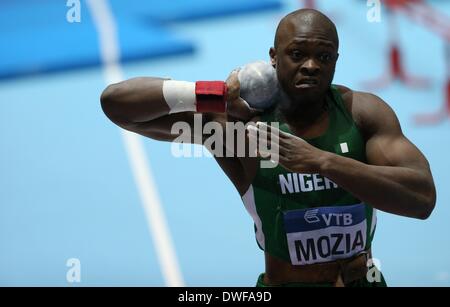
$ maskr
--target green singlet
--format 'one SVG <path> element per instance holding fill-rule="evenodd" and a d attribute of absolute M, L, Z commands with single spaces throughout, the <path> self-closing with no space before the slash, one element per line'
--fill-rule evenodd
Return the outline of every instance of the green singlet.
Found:
<path fill-rule="evenodd" d="M 253 219 L 257 243 L 260 248 L 271 255 L 289 262 L 294 265 L 304 265 L 327 262 L 351 257 L 370 249 L 376 226 L 376 210 L 371 206 L 362 202 L 330 180 L 318 174 L 309 174 L 293 173 L 278 165 L 274 168 L 259 168 L 255 177 L 248 190 L 242 197 L 245 207 Z M 304 140 L 320 149 L 366 163 L 365 142 L 351 115 L 346 108 L 336 86 L 331 86 L 327 99 L 327 106 L 329 114 L 329 123 L 326 132 L 318 137 Z M 279 122 L 279 129 L 292 134 L 287 124 L 278 117 L 274 110 L 263 115 L 261 120 L 269 125 L 273 122 Z"/>

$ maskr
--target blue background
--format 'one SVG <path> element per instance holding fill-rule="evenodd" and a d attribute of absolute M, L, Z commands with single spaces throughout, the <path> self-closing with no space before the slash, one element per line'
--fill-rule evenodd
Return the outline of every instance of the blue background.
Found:
<path fill-rule="evenodd" d="M 86 4 L 82 0 L 81 23 L 67 24 L 65 0 L 27 1 L 1 1 L 0 19 L 0 146 L 0 285 L 5 286 L 161 286 L 165 285 L 119 129 L 104 116 L 98 98 L 106 85 L 100 63 L 98 40 Z M 428 220 L 421 221 L 379 212 L 373 251 L 389 284 L 393 286 L 450 286 L 450 208 L 450 165 L 448 157 L 450 146 L 450 125 L 448 119 L 437 125 L 419 126 L 412 121 L 416 114 L 432 112 L 441 108 L 445 100 L 444 88 L 448 78 L 444 53 L 445 42 L 432 32 L 403 16 L 398 16 L 399 35 L 407 71 L 430 78 L 431 87 L 423 90 L 409 88 L 398 82 L 374 92 L 390 104 L 397 114 L 405 134 L 426 156 L 430 162 L 438 194 L 436 209 Z M 113 12 L 118 21 L 125 77 L 146 76 L 170 76 L 178 80 L 225 79 L 232 68 L 257 59 L 267 60 L 276 25 L 284 14 L 300 7 L 302 1 L 284 0 L 278 5 L 273 1 L 266 7 L 232 8 L 245 1 L 231 1 L 228 8 L 217 7 L 223 1 L 209 1 L 211 8 L 202 16 L 176 15 L 189 9 L 182 6 L 167 9 L 166 1 L 112 1 Z M 263 255 L 256 245 L 252 220 L 245 210 L 237 192 L 212 158 L 176 158 L 171 155 L 170 144 L 143 138 L 146 153 L 172 236 L 185 284 L 189 286 L 253 286 L 259 273 L 264 269 Z M 318 1 L 318 7 L 335 21 L 340 37 L 340 54 L 334 82 L 365 91 L 361 82 L 376 78 L 387 69 L 388 26 L 385 10 L 380 23 L 368 23 L 366 17 L 368 8 L 364 0 L 325 1 Z M 66 281 L 66 260 L 77 257 L 81 262 L 81 284 L 71 284 Z M 450 3 L 430 0 L 430 5 L 450 17 Z M 72 33 L 61 47 L 65 28 Z"/>

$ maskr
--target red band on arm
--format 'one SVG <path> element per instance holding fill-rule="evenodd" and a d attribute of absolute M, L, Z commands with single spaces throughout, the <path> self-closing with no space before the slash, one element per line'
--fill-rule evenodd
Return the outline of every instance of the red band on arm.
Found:
<path fill-rule="evenodd" d="M 197 112 L 209 112 L 222 113 L 226 111 L 227 87 L 226 83 L 222 81 L 197 81 L 195 86 L 196 102 L 196 108 Z"/>

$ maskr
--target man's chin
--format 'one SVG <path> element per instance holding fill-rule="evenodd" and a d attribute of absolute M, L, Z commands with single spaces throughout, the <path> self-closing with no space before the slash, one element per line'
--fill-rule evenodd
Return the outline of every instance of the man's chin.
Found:
<path fill-rule="evenodd" d="M 286 91 L 282 90 L 281 100 L 279 104 L 279 107 L 284 110 L 291 110 L 297 107 L 301 107 L 310 105 L 317 102 L 322 97 L 326 94 L 325 90 L 319 87 L 310 87 L 312 88 L 300 89 L 294 88 L 287 93 Z"/>
<path fill-rule="evenodd" d="M 315 89 L 309 89 L 305 90 L 297 91 L 291 95 L 291 101 L 296 103 L 297 104 L 307 105 L 318 100 L 322 95 L 322 91 L 321 91 L 317 88 L 313 88 Z"/>

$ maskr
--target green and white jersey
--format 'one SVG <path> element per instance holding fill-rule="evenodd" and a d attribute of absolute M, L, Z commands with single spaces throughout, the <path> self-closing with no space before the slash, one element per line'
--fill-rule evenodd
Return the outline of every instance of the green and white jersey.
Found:
<path fill-rule="evenodd" d="M 376 210 L 369 205 L 362 202 L 330 180 L 318 174 L 308 174 L 292 173 L 279 165 L 274 168 L 260 168 L 248 190 L 242 197 L 245 207 L 253 219 L 257 242 L 260 248 L 273 256 L 289 261 L 295 265 L 302 265 L 332 261 L 351 257 L 370 248 L 376 225 Z M 336 87 L 332 85 L 327 99 L 329 115 L 329 125 L 326 132 L 319 137 L 305 140 L 315 147 L 366 163 L 365 143 L 362 135 L 345 106 Z M 280 130 L 291 133 L 287 124 L 279 119 L 274 111 L 261 117 L 264 122 L 279 122 Z"/>

